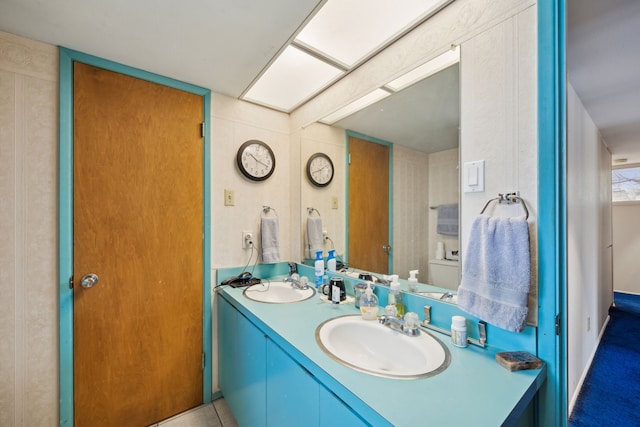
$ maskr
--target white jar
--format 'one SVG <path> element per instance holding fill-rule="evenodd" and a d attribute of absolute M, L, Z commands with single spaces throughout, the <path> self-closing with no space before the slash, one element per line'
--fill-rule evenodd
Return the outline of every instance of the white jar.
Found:
<path fill-rule="evenodd" d="M 466 319 L 462 316 L 452 316 L 451 333 L 451 340 L 454 345 L 458 347 L 467 347 L 467 334 Z"/>

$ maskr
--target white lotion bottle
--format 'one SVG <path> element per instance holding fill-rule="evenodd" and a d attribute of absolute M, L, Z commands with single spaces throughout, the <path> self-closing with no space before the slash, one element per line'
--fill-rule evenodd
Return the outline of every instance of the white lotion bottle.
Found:
<path fill-rule="evenodd" d="M 419 270 L 412 270 L 409 272 L 410 276 L 408 279 L 408 284 L 410 293 L 411 292 L 415 292 L 417 291 L 417 287 L 418 281 L 416 277 L 417 274 L 419 274 Z"/>
<path fill-rule="evenodd" d="M 466 319 L 462 316 L 452 316 L 451 333 L 451 340 L 453 344 L 458 347 L 467 347 L 467 334 Z"/>

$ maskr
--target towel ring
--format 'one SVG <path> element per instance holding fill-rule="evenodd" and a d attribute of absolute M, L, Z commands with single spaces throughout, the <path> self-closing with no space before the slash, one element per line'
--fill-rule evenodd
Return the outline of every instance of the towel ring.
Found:
<path fill-rule="evenodd" d="M 276 210 L 272 208 L 269 206 L 263 206 L 262 213 L 265 217 L 271 210 L 274 214 L 276 218 L 278 216 Z"/>
<path fill-rule="evenodd" d="M 518 196 L 518 193 L 508 193 L 504 194 L 502 193 L 498 193 L 498 197 L 488 200 L 479 214 L 484 214 L 487 208 L 492 201 L 498 201 L 500 205 L 504 203 L 508 204 L 517 203 L 521 203 L 522 206 L 525 213 L 525 220 L 527 220 L 529 216 L 529 213 L 525 202 L 522 198 Z"/>
<path fill-rule="evenodd" d="M 321 217 L 320 212 L 316 209 L 312 207 L 308 207 L 307 210 L 309 216 L 311 216 L 315 210 L 316 214 L 317 212 L 318 217 Z"/>

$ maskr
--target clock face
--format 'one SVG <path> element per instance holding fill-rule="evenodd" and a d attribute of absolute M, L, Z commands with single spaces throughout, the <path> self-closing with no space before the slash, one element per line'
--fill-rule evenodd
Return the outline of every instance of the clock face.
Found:
<path fill-rule="evenodd" d="M 310 157 L 307 163 L 307 176 L 311 183 L 317 186 L 322 187 L 329 185 L 333 178 L 334 174 L 334 169 L 332 161 L 326 154 L 320 153 L 316 153 Z"/>
<path fill-rule="evenodd" d="M 267 180 L 275 170 L 275 158 L 273 152 L 269 146 L 262 141 L 254 140 L 249 140 L 242 144 L 237 153 L 237 164 L 243 175 L 252 180 L 257 181 Z"/>

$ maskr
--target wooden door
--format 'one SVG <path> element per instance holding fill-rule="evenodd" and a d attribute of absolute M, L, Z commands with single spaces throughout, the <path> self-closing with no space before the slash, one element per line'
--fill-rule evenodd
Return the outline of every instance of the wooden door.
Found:
<path fill-rule="evenodd" d="M 196 95 L 80 63 L 74 63 L 74 260 L 74 426 L 144 426 L 166 418 L 202 403 L 202 378 L 203 200 L 203 140 L 201 136 L 202 98 Z M 91 289 L 80 286 L 81 278 L 90 273 L 98 275 L 98 282 Z"/>
<path fill-rule="evenodd" d="M 390 244 L 389 237 L 389 146 L 371 142 L 351 136 L 349 140 L 349 148 L 350 162 L 349 166 L 348 258 L 349 265 L 363 270 L 388 274 L 389 254 L 384 248 Z"/>

